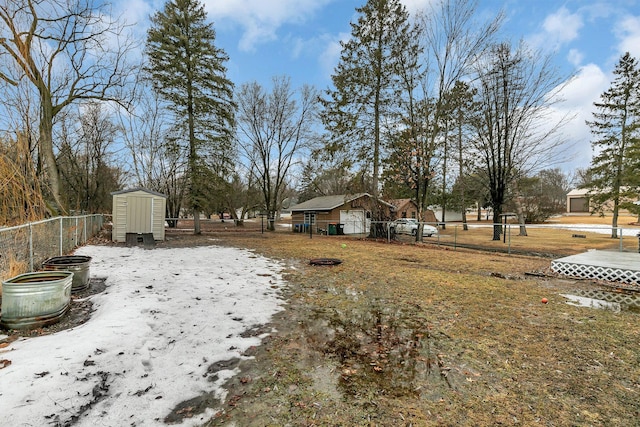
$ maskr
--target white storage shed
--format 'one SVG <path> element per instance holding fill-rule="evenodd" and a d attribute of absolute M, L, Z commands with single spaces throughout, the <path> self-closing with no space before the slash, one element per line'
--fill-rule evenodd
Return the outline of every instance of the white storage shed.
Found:
<path fill-rule="evenodd" d="M 165 220 L 166 196 L 160 193 L 141 188 L 133 188 L 135 189 L 124 190 L 111 193 L 113 198 L 112 240 L 116 242 L 127 242 L 127 233 L 142 234 L 153 234 L 153 239 L 157 241 L 165 240 Z"/>

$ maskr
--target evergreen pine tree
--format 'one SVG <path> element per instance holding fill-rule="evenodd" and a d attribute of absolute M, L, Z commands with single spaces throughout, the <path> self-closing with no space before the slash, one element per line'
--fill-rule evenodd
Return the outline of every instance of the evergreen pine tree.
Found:
<path fill-rule="evenodd" d="M 640 161 L 640 70 L 637 59 L 626 53 L 621 58 L 614 71 L 614 79 L 610 87 L 601 96 L 599 102 L 594 103 L 596 110 L 593 114 L 593 121 L 587 121 L 593 135 L 592 146 L 595 152 L 590 169 L 592 176 L 590 197 L 593 211 L 602 213 L 605 207 L 612 208 L 613 212 L 611 238 L 617 238 L 617 223 L 620 208 L 629 207 L 631 200 L 637 200 L 639 184 L 638 169 Z"/>
<path fill-rule="evenodd" d="M 383 124 L 390 115 L 396 94 L 397 84 L 397 61 L 410 39 L 410 28 L 408 12 L 399 0 L 369 0 L 363 7 L 355 9 L 360 15 L 356 23 L 352 23 L 352 36 L 349 41 L 342 43 L 342 51 L 340 60 L 332 77 L 334 88 L 327 91 L 327 97 L 322 100 L 323 106 L 322 120 L 331 134 L 331 141 L 327 146 L 329 154 L 343 154 L 346 163 L 360 163 L 362 169 L 373 175 L 371 193 L 377 198 L 380 172 Z"/>
<path fill-rule="evenodd" d="M 188 150 L 187 176 L 189 181 L 189 203 L 194 215 L 194 232 L 200 234 L 199 216 L 208 194 L 206 182 L 211 182 L 211 173 L 224 174 L 224 165 L 230 163 L 228 158 L 233 134 L 235 106 L 233 102 L 233 83 L 227 79 L 225 63 L 228 59 L 227 53 L 215 46 L 215 31 L 212 24 L 206 22 L 207 16 L 203 6 L 198 0 L 169 0 L 162 11 L 157 12 L 151 19 L 152 25 L 148 32 L 146 50 L 149 60 L 147 69 L 155 89 L 168 103 L 175 116 L 177 133 L 186 143 L 182 146 Z"/>

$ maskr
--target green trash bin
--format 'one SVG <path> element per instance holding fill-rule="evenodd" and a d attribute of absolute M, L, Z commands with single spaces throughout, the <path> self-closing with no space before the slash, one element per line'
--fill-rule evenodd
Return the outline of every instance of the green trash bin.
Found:
<path fill-rule="evenodd" d="M 328 226 L 328 235 L 337 235 L 337 223 L 329 223 Z"/>

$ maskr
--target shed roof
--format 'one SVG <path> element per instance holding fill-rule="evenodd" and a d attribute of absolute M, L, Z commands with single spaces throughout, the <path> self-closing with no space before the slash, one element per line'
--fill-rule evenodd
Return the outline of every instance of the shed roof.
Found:
<path fill-rule="evenodd" d="M 311 199 L 291 207 L 291 211 L 330 211 L 344 204 L 363 197 L 373 197 L 367 193 L 358 193 L 351 195 L 342 195 L 322 196 Z M 390 204 L 381 200 L 380 202 L 389 206 L 394 207 Z"/>
<path fill-rule="evenodd" d="M 567 193 L 567 196 L 587 196 L 590 191 L 589 189 L 581 188 L 577 189 L 574 189 Z"/>
<path fill-rule="evenodd" d="M 126 189 L 113 192 L 110 194 L 113 195 L 125 194 L 127 193 L 140 191 L 148 193 L 154 195 L 162 197 L 167 198 L 167 196 L 161 193 L 143 188 L 141 187 L 135 187 L 137 188 Z"/>

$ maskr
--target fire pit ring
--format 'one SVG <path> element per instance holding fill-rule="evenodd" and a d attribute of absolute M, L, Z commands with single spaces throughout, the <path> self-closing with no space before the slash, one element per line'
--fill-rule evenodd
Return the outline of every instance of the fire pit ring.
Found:
<path fill-rule="evenodd" d="M 314 258 L 309 261 L 310 266 L 311 265 L 326 266 L 333 265 L 337 265 L 342 263 L 342 260 L 335 258 Z"/>

